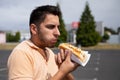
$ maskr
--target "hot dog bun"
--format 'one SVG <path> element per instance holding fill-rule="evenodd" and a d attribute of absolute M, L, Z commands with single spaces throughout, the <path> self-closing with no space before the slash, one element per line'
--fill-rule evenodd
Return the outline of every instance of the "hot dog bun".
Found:
<path fill-rule="evenodd" d="M 68 43 L 61 43 L 58 47 L 61 49 L 67 49 L 71 51 L 72 51 L 72 53 L 80 59 L 81 62 L 82 60 L 83 64 L 86 60 L 86 54 L 85 56 L 84 51 L 81 50 L 81 49 L 74 46 Z"/>

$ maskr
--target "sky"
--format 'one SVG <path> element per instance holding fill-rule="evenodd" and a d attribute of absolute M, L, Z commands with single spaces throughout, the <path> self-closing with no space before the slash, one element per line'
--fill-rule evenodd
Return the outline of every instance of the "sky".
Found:
<path fill-rule="evenodd" d="M 88 1 L 90 10 L 91 10 L 91 14 L 94 16 L 94 20 L 97 21 L 101 21 L 103 22 L 103 26 L 108 26 L 106 27 L 114 29 L 116 30 L 119 26 L 120 28 L 120 0 L 0 0 L 0 30 L 24 30 L 29 29 L 29 17 L 32 10 L 38 6 L 45 5 L 56 5 L 57 1 L 60 5 L 60 6 L 65 24 L 71 24 L 73 22 L 78 22 L 80 20 L 82 13 L 83 12 L 85 7 L 86 1 Z"/>

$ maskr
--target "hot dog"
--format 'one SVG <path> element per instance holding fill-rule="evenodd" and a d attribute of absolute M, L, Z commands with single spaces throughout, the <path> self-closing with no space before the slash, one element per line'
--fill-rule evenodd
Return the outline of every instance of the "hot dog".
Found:
<path fill-rule="evenodd" d="M 68 43 L 61 43 L 58 47 L 61 49 L 67 49 L 71 51 L 74 55 L 78 57 L 80 61 L 84 63 L 85 62 L 87 57 L 83 50 L 82 50 L 79 48 L 72 45 Z"/>

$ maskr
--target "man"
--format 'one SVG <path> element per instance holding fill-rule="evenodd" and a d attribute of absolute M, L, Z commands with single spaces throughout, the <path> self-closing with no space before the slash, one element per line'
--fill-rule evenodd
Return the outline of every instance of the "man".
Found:
<path fill-rule="evenodd" d="M 59 28 L 60 23 L 59 22 L 59 16 L 61 15 L 59 10 L 57 7 L 48 5 L 46 5 L 44 6 L 38 7 L 32 11 L 30 18 L 30 24 L 29 22 L 31 36 L 30 40 L 26 40 L 22 42 L 14 49 L 9 57 L 8 62 L 8 68 L 9 80 L 73 80 L 73 77 L 70 72 L 74 71 L 78 66 L 78 64 L 73 62 L 70 60 L 71 54 L 71 52 L 67 50 L 63 50 L 61 49 L 59 53 L 56 55 L 54 54 L 50 48 L 54 47 L 55 43 L 57 42 L 58 36 L 60 36 Z"/>

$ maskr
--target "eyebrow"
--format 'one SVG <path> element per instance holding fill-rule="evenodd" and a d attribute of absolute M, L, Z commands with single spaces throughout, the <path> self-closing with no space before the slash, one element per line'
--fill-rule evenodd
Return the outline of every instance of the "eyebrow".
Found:
<path fill-rule="evenodd" d="M 47 26 L 55 26 L 59 27 L 60 25 L 48 24 L 44 25 Z"/>

